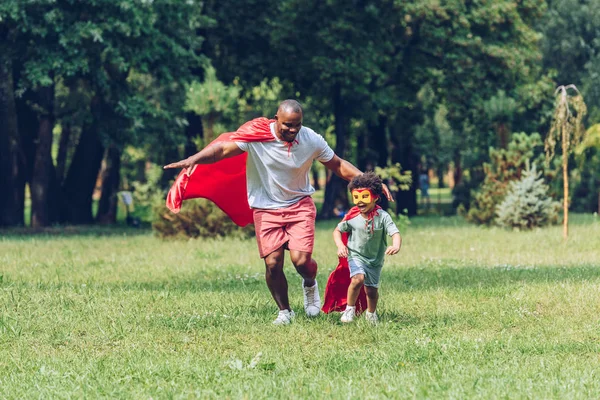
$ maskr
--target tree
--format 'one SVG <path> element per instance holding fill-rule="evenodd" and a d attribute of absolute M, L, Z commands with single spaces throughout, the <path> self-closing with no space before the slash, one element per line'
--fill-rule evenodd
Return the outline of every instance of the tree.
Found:
<path fill-rule="evenodd" d="M 554 71 L 556 82 L 571 82 L 579 88 L 586 101 L 590 119 L 594 122 L 600 121 L 600 75 L 597 70 L 600 63 L 600 42 L 598 38 L 600 34 L 600 0 L 550 0 L 548 11 L 539 25 L 544 38 L 541 42 L 541 48 L 543 52 L 543 68 Z"/>
<path fill-rule="evenodd" d="M 559 86 L 555 93 L 556 98 L 555 109 L 551 126 L 545 142 L 546 158 L 548 162 L 554 157 L 557 139 L 561 141 L 562 159 L 563 185 L 563 237 L 566 241 L 568 234 L 569 183 L 568 164 L 569 156 L 576 146 L 584 140 L 585 136 L 585 131 L 582 125 L 582 121 L 587 112 L 587 108 L 582 96 L 574 85 Z M 567 93 L 569 89 L 575 90 L 576 95 L 572 96 Z"/>
<path fill-rule="evenodd" d="M 506 196 L 502 202 L 496 208 L 496 222 L 501 226 L 519 229 L 530 229 L 558 222 L 558 211 L 560 208 L 560 204 L 552 199 L 549 194 L 549 187 L 543 183 L 542 173 L 537 171 L 535 164 L 533 166 L 525 170 L 521 179 L 517 181 L 510 182 Z"/>
<path fill-rule="evenodd" d="M 0 52 L 12 60 L 16 88 L 27 100 L 17 104 L 18 121 L 24 120 L 23 129 L 19 129 L 23 154 L 30 154 L 26 164 L 33 166 L 30 175 L 33 223 L 42 226 L 54 222 L 56 211 L 51 205 L 61 203 L 61 223 L 92 223 L 91 198 L 105 148 L 114 144 L 118 147 L 127 143 L 160 142 L 167 135 L 173 142 L 178 130 L 164 128 L 167 120 L 173 121 L 176 115 L 181 113 L 184 96 L 183 83 L 189 80 L 191 70 L 200 66 L 203 60 L 199 51 L 202 39 L 195 31 L 207 23 L 199 2 L 171 2 L 167 1 L 141 2 L 130 0 L 115 2 L 62 0 L 37 0 L 28 2 L 0 2 L 0 20 L 7 39 L 0 42 Z M 62 85 L 67 89 L 67 97 L 83 88 L 89 101 L 78 104 L 85 116 L 77 146 L 60 191 L 56 189 L 63 172 L 55 173 L 51 151 L 53 127 L 69 118 L 57 114 L 57 88 Z M 150 77 L 159 95 L 149 96 L 139 77 Z M 37 126 L 27 126 L 26 113 L 36 113 Z M 30 136 L 38 143 L 31 152 L 26 146 Z M 163 118 L 160 128 L 152 122 Z M 61 161 L 61 171 L 67 169 Z"/>

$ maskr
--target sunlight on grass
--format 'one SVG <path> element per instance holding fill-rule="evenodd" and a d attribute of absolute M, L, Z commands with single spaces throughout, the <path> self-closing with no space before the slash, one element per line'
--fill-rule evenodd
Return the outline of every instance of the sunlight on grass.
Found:
<path fill-rule="evenodd" d="M 313 320 L 304 317 L 299 277 L 286 259 L 291 302 L 299 317 L 289 328 L 270 325 L 277 311 L 264 282 L 263 268 L 254 240 L 212 240 L 162 241 L 143 230 L 85 228 L 61 234 L 24 235 L 6 232 L 0 238 L 0 398 L 126 397 L 131 398 L 402 398 L 407 397 L 430 398 L 594 398 L 599 396 L 600 306 L 600 220 L 592 216 L 575 216 L 568 242 L 562 240 L 560 226 L 525 233 L 470 226 L 459 218 L 418 217 L 402 232 L 404 240 L 401 254 L 388 258 L 382 274 L 379 327 L 368 326 L 361 317 L 353 326 L 341 326 L 338 315 L 325 315 Z M 318 224 L 315 256 L 321 269 L 318 278 L 322 295 L 328 274 L 337 263 L 331 232 L 336 221 Z"/>

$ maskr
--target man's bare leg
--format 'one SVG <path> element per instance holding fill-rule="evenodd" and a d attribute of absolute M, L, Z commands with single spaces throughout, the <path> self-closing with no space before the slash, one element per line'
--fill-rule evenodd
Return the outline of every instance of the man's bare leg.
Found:
<path fill-rule="evenodd" d="M 290 250 L 290 254 L 291 260 L 295 267 L 297 271 L 303 278 L 305 287 L 311 287 L 315 285 L 315 279 L 317 272 L 317 265 L 316 261 L 312 257 L 312 253 L 305 252 L 294 250 Z"/>
<path fill-rule="evenodd" d="M 312 253 L 299 251 L 291 250 L 290 255 L 293 263 L 297 271 L 303 278 L 304 308 L 308 317 L 317 317 L 320 313 L 321 302 L 317 282 L 315 278 L 317 273 L 317 263 L 312 258 Z"/>
<path fill-rule="evenodd" d="M 266 256 L 264 259 L 266 270 L 265 276 L 267 285 L 272 295 L 272 296 L 280 310 L 289 310 L 288 285 L 283 269 L 284 263 L 284 248 L 283 246 Z"/>

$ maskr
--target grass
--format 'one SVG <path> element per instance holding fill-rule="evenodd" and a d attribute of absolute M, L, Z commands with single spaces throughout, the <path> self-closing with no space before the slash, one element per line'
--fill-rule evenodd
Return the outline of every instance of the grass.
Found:
<path fill-rule="evenodd" d="M 382 274 L 379 326 L 371 327 L 361 319 L 351 326 L 340 325 L 338 314 L 309 319 L 303 315 L 300 279 L 285 260 L 292 304 L 298 315 L 294 324 L 285 328 L 270 325 L 277 312 L 264 282 L 263 267 L 253 240 L 213 240 L 161 241 L 145 230 L 94 228 L 81 228 L 26 235 L 21 231 L 4 231 L 0 238 L 0 398 L 334 398 L 597 398 L 600 394 L 600 254 L 600 219 L 587 215 L 573 215 L 569 241 L 562 242 L 560 226 L 525 233 L 466 225 L 460 218 L 417 217 L 403 232 L 403 248 L 400 255 L 388 258 Z M 322 295 L 327 277 L 337 262 L 331 236 L 334 221 L 318 224 L 315 256 L 320 265 L 319 282 Z"/>

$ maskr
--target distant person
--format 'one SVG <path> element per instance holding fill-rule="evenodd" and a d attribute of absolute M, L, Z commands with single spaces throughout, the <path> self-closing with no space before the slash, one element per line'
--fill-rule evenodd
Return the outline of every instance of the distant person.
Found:
<path fill-rule="evenodd" d="M 190 178 L 197 164 L 212 164 L 224 159 L 247 153 L 246 175 L 247 185 L 247 203 L 252 211 L 260 257 L 264 259 L 266 270 L 266 283 L 280 311 L 273 323 L 277 325 L 289 324 L 295 315 L 290 306 L 288 296 L 288 284 L 283 270 L 285 250 L 289 250 L 291 260 L 299 274 L 303 277 L 304 306 L 307 317 L 319 316 L 321 303 L 316 279 L 317 263 L 312 257 L 314 242 L 316 209 L 311 196 L 315 190 L 310 184 L 309 174 L 312 163 L 316 159 L 337 175 L 348 181 L 362 173 L 354 165 L 338 157 L 322 137 L 311 129 L 302 125 L 303 113 L 301 105 L 295 100 L 286 100 L 280 103 L 274 120 L 259 118 L 248 122 L 225 140 L 215 141 L 196 154 L 184 160 L 167 165 L 163 168 L 185 168 Z M 231 187 L 223 187 L 222 191 L 229 192 Z M 174 196 L 178 196 L 177 189 L 172 189 Z"/>
<path fill-rule="evenodd" d="M 341 322 L 348 323 L 353 321 L 357 312 L 356 304 L 363 287 L 366 293 L 367 310 L 364 318 L 371 323 L 378 323 L 376 311 L 379 296 L 378 291 L 380 276 L 384 261 L 384 256 L 397 254 L 400 250 L 402 240 L 398 229 L 389 214 L 376 204 L 382 196 L 382 180 L 371 171 L 353 178 L 348 187 L 351 192 L 353 201 L 355 205 L 333 231 L 333 235 L 339 257 L 348 259 L 350 282 L 346 294 L 346 307 L 341 316 Z M 324 311 L 329 312 L 339 299 L 328 299 L 326 293 L 325 306 L 330 308 Z M 330 282 L 335 279 L 336 270 L 330 277 L 328 284 L 330 290 Z M 392 237 L 392 246 L 387 246 L 387 236 Z M 343 241 L 342 233 L 347 233 L 347 244 Z"/>
<path fill-rule="evenodd" d="M 421 192 L 421 197 L 423 205 L 427 207 L 428 209 L 430 205 L 430 201 L 429 188 L 430 184 L 428 172 L 425 168 L 424 170 L 422 170 L 419 176 L 419 188 Z"/>
<path fill-rule="evenodd" d="M 338 200 L 339 201 L 336 201 L 333 211 L 334 215 L 335 215 L 340 218 L 342 218 L 346 215 L 347 211 L 346 208 L 342 202 Z"/>

